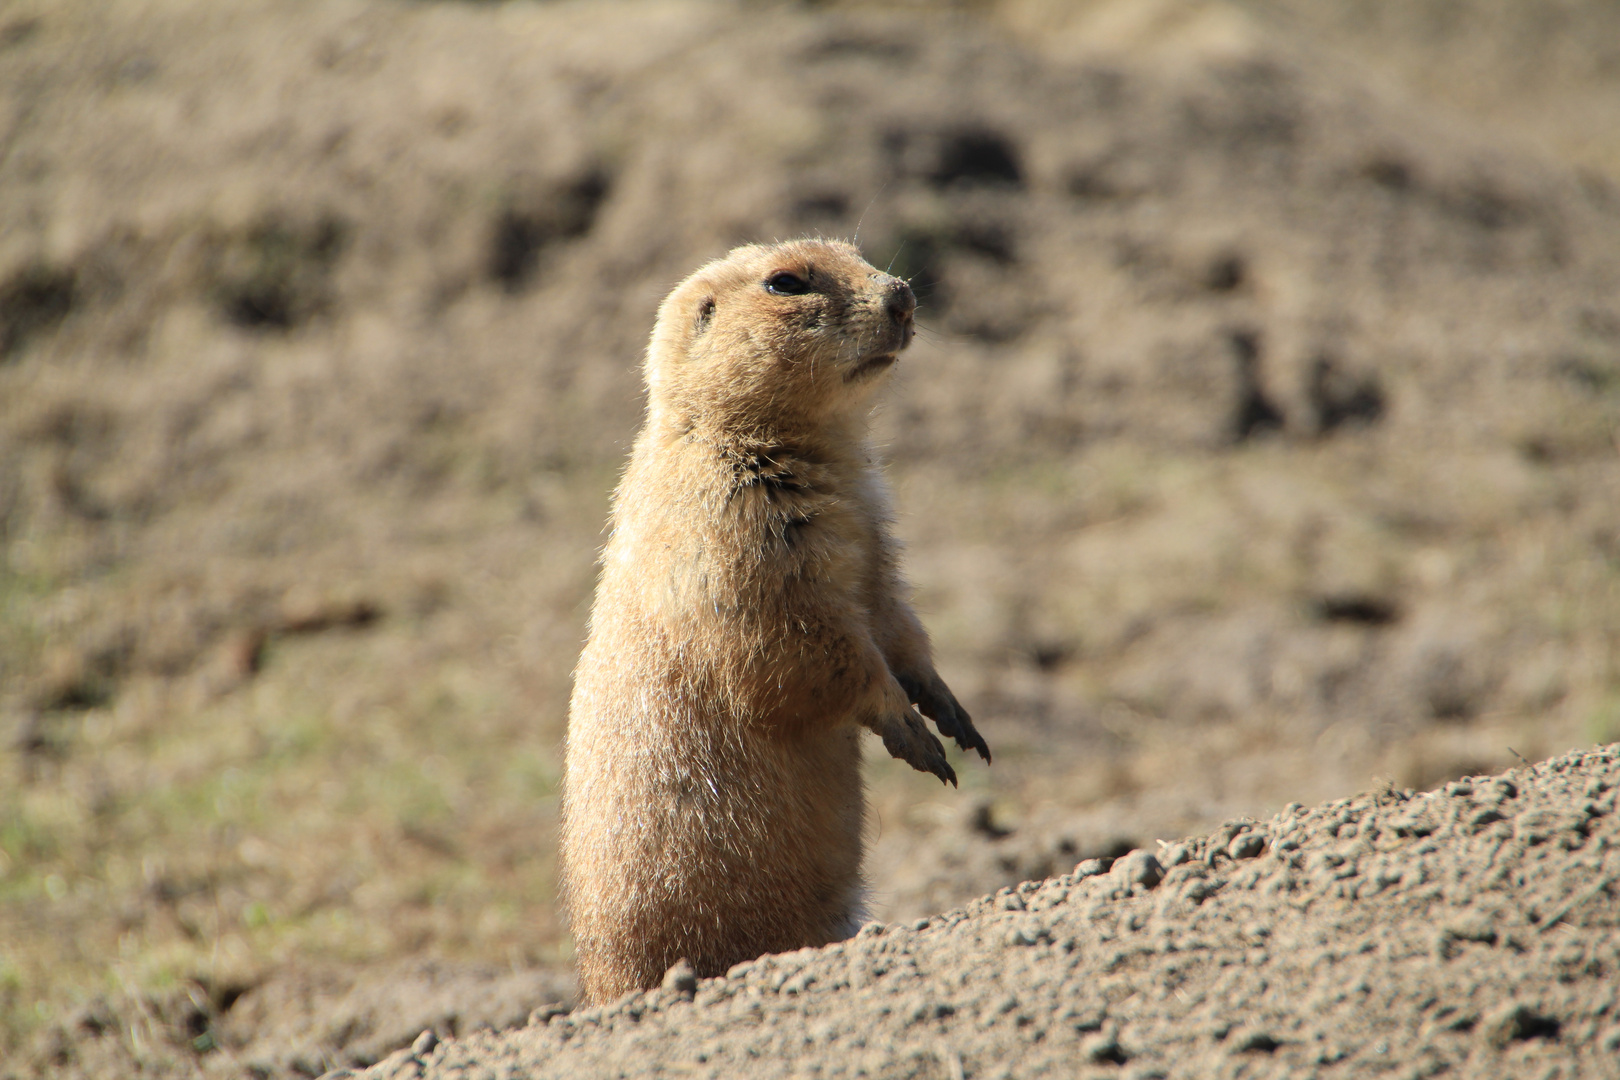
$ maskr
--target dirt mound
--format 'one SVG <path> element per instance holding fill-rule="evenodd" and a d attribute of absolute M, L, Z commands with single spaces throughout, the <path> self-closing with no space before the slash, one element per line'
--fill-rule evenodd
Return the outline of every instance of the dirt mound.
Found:
<path fill-rule="evenodd" d="M 870 924 L 848 943 L 761 959 L 694 986 L 672 976 L 665 988 L 585 1012 L 537 1015 L 525 1030 L 435 1043 L 431 1037 L 361 1075 L 377 1078 L 508 1074 L 537 1077 L 694 1075 L 927 1077 L 1373 1075 L 1620 1075 L 1620 1029 L 1613 978 L 1620 956 L 1615 900 L 1620 888 L 1619 752 L 1611 748 L 1490 777 L 1466 778 L 1428 795 L 1389 791 L 1225 825 L 1210 836 L 1080 865 L 1067 875 L 1003 890 L 962 910 L 905 925 Z"/>
<path fill-rule="evenodd" d="M 1501 81 L 1524 27 L 1505 7 L 1444 48 L 1443 78 L 1472 118 L 1419 101 L 1354 58 L 1421 75 L 1421 53 L 1377 43 L 1458 17 L 1449 0 L 1367 20 L 1286 2 L 1007 3 L 898 9 L 657 2 L 596 5 L 23 0 L 0 12 L 0 1055 L 28 1072 L 230 1072 L 249 1059 L 278 1074 L 367 1061 L 449 1009 L 428 986 L 415 1013 L 378 987 L 470 985 L 494 1002 L 466 1023 L 502 1023 L 567 991 L 568 946 L 551 900 L 559 742 L 610 489 L 640 415 L 639 356 L 658 299 L 694 266 L 737 242 L 808 233 L 847 235 L 917 284 L 922 330 L 879 417 L 919 601 L 946 675 L 997 749 L 995 768 L 959 767 L 965 790 L 943 794 L 885 760 L 872 760 L 871 873 L 878 916 L 903 922 L 1151 840 L 1364 789 L 1379 775 L 1414 789 L 1620 735 L 1620 189 L 1606 172 L 1608 7 L 1572 2 L 1536 32 L 1535 55 L 1561 58 L 1556 79 L 1523 68 L 1525 95 Z"/>

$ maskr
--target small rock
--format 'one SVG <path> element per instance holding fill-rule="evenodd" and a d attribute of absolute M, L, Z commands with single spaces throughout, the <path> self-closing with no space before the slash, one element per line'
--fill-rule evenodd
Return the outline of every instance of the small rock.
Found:
<path fill-rule="evenodd" d="M 1050 941 L 1050 936 L 1047 930 L 1035 924 L 1029 924 L 1009 929 L 1005 937 L 1005 944 L 1010 947 L 1022 947 L 1031 946 Z"/>
<path fill-rule="evenodd" d="M 1082 1056 L 1088 1061 L 1099 1064 L 1107 1064 L 1122 1065 L 1128 1060 L 1129 1056 L 1114 1035 L 1105 1033 L 1088 1039 L 1082 1046 Z"/>
<path fill-rule="evenodd" d="M 1498 1049 L 1504 1049 L 1513 1042 L 1527 1041 L 1531 1039 L 1556 1040 L 1559 1036 L 1562 1026 L 1561 1021 L 1520 1003 L 1499 1014 L 1485 1025 L 1483 1036 L 1490 1044 Z"/>
<path fill-rule="evenodd" d="M 1474 814 L 1469 820 L 1468 824 L 1474 831 L 1478 831 L 1493 823 L 1504 820 L 1504 815 L 1495 808 L 1485 808 Z"/>
<path fill-rule="evenodd" d="M 1168 868 L 1177 866 L 1190 861 L 1191 853 L 1184 844 L 1169 844 L 1162 849 L 1159 857 L 1162 865 Z"/>
<path fill-rule="evenodd" d="M 568 1015 L 568 1009 L 558 1003 L 551 1003 L 535 1008 L 528 1016 L 528 1026 L 544 1026 L 550 1023 L 555 1018 Z"/>
<path fill-rule="evenodd" d="M 1473 917 L 1461 917 L 1445 924 L 1442 932 L 1454 939 L 1494 945 L 1498 940 L 1498 934 L 1491 922 L 1489 916 L 1482 915 Z"/>
<path fill-rule="evenodd" d="M 411 1049 L 413 1054 L 418 1057 L 424 1057 L 432 1052 L 439 1044 L 438 1035 L 431 1029 L 424 1029 L 413 1042 Z"/>
<path fill-rule="evenodd" d="M 1228 846 L 1227 853 L 1234 860 L 1250 859 L 1258 856 L 1265 851 L 1268 839 L 1264 833 L 1256 832 L 1245 832 L 1235 837 Z"/>
<path fill-rule="evenodd" d="M 795 975 L 784 980 L 779 987 L 781 993 L 788 995 L 798 994 L 804 992 L 818 980 L 810 970 L 801 970 Z"/>
<path fill-rule="evenodd" d="M 1396 835 L 1402 837 L 1425 837 L 1434 833 L 1438 825 L 1421 810 L 1409 814 L 1392 822 L 1391 826 Z"/>
<path fill-rule="evenodd" d="M 1090 1006 L 1079 1007 L 1071 1006 L 1059 1018 L 1060 1022 L 1067 1022 L 1079 1033 L 1093 1033 L 1101 1030 L 1107 1018 L 1106 1010 L 1100 1007 Z"/>
<path fill-rule="evenodd" d="M 1048 910 L 1062 904 L 1068 899 L 1069 889 L 1054 885 L 1050 887 L 1041 889 L 1030 898 L 1030 910 L 1035 911 Z"/>
<path fill-rule="evenodd" d="M 1130 852 L 1115 861 L 1110 873 L 1120 878 L 1127 885 L 1140 885 L 1148 889 L 1154 888 L 1163 880 L 1164 868 L 1153 855 L 1143 850 L 1138 849 Z"/>
<path fill-rule="evenodd" d="M 1255 1030 L 1240 1033 L 1234 1040 L 1232 1046 L 1234 1053 L 1272 1053 L 1280 1047 L 1281 1043 L 1268 1032 L 1261 1030 Z"/>
<path fill-rule="evenodd" d="M 1101 858 L 1090 858 L 1077 863 L 1073 871 L 1073 876 L 1077 879 L 1101 875 L 1108 870 L 1107 864 Z"/>
<path fill-rule="evenodd" d="M 1182 886 L 1180 894 L 1184 899 L 1194 904 L 1198 904 L 1220 890 L 1220 884 L 1203 878 L 1194 878 L 1189 880 Z"/>
<path fill-rule="evenodd" d="M 1016 995 L 1009 993 L 993 1003 L 986 1006 L 981 1010 L 978 1019 L 979 1026 L 984 1027 L 992 1026 L 1003 1017 L 1017 1009 L 1020 1004 Z"/>
<path fill-rule="evenodd" d="M 663 989 L 689 1000 L 695 995 L 698 981 L 695 970 L 689 961 L 683 958 L 679 960 L 667 970 L 662 982 Z"/>
<path fill-rule="evenodd" d="M 1475 1010 L 1456 1010 L 1448 1008 L 1442 1010 L 1437 1019 L 1436 1026 L 1441 1030 L 1456 1032 L 1466 1032 L 1471 1031 L 1479 1024 L 1480 1016 Z"/>

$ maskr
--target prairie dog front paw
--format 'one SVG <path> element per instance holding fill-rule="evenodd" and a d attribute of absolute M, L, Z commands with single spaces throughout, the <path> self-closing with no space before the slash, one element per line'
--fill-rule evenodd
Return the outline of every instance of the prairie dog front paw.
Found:
<path fill-rule="evenodd" d="M 922 718 L 907 704 L 903 712 L 891 712 L 878 719 L 873 728 L 881 737 L 886 750 L 895 758 L 906 762 L 919 771 L 930 773 L 957 787 L 957 777 L 947 760 L 943 745 L 928 729 Z"/>
<path fill-rule="evenodd" d="M 954 739 L 962 750 L 975 752 L 987 763 L 991 761 L 991 752 L 985 740 L 975 727 L 970 716 L 937 674 L 930 671 L 920 677 L 900 679 L 901 685 L 921 713 L 933 720 L 941 735 Z"/>

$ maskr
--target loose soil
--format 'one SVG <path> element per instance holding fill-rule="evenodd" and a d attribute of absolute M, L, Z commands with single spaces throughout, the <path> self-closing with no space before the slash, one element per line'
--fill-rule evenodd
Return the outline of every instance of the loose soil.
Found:
<path fill-rule="evenodd" d="M 437 1043 L 432 1035 L 361 1075 L 378 1080 L 488 1076 L 557 1077 L 1107 1077 L 1620 1076 L 1620 933 L 1620 821 L 1614 814 L 1620 755 L 1613 747 L 1491 777 L 1468 778 L 1430 794 L 1384 791 L 1305 810 L 1296 805 L 1263 822 L 1231 821 L 1209 836 L 1079 864 L 1072 873 L 1005 889 L 956 911 L 900 925 L 870 924 L 845 944 L 761 958 L 712 981 L 667 977 L 665 988 L 571 1015 L 543 1009 L 524 1030 Z"/>
<path fill-rule="evenodd" d="M 919 605 L 946 677 L 997 751 L 994 767 L 956 760 L 962 790 L 946 790 L 871 751 L 870 875 L 877 918 L 903 926 L 999 889 L 1299 803 L 1426 788 L 1620 738 L 1620 86 L 1614 5 L 1571 0 L 1532 20 L 1510 0 L 985 2 L 972 4 L 412 3 L 401 0 L 11 0 L 0 22 L 0 1076 L 296 1076 L 376 1062 L 427 1027 L 448 1038 L 571 997 L 570 945 L 554 904 L 555 798 L 565 711 L 611 488 L 640 416 L 639 356 L 659 298 L 696 265 L 744 241 L 809 234 L 855 236 L 871 259 L 914 280 L 922 329 L 877 416 Z M 1592 996 L 1504 1052 L 1600 1046 Z M 1534 973 L 1540 952 L 1463 946 Z"/>

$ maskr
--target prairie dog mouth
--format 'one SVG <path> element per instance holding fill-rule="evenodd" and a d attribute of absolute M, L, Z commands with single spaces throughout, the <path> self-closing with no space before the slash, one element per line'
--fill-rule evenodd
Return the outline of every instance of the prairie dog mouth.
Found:
<path fill-rule="evenodd" d="M 897 354 L 889 353 L 870 357 L 862 361 L 844 375 L 845 383 L 852 383 L 869 377 L 887 369 L 899 360 Z"/>

